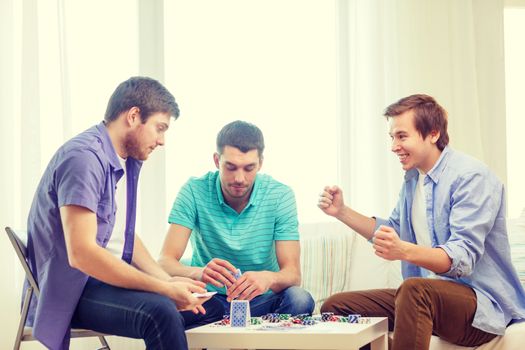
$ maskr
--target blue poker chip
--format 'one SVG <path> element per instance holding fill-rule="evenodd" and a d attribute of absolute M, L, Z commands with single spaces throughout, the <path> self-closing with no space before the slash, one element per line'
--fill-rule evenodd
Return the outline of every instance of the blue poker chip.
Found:
<path fill-rule="evenodd" d="M 359 314 L 349 314 L 348 317 L 348 322 L 351 323 L 358 323 L 360 318 L 361 318 L 361 315 Z"/>
<path fill-rule="evenodd" d="M 311 319 L 306 319 L 302 321 L 302 324 L 305 325 L 313 325 L 317 322 L 315 320 Z"/>
<path fill-rule="evenodd" d="M 307 313 L 302 313 L 304 314 L 299 314 L 295 316 L 294 317 L 298 319 L 302 320 L 306 317 L 308 317 L 311 315 Z"/>

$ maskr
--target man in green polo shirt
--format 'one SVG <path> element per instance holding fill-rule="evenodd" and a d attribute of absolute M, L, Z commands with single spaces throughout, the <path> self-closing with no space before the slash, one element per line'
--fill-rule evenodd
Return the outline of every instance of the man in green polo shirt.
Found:
<path fill-rule="evenodd" d="M 210 172 L 199 178 L 191 178 L 181 189 L 173 205 L 169 218 L 170 227 L 161 254 L 160 263 L 169 274 L 189 277 L 207 283 L 209 289 L 219 292 L 213 297 L 221 300 L 227 313 L 232 299 L 250 300 L 251 316 L 258 316 L 273 312 L 291 314 L 312 313 L 315 303 L 310 294 L 299 286 L 301 281 L 299 234 L 295 198 L 292 189 L 264 174 L 258 174 L 263 162 L 264 138 L 259 128 L 247 122 L 235 121 L 223 127 L 217 137 L 217 151 L 214 155 L 214 161 L 218 171 Z M 189 239 L 191 239 L 193 254 L 190 266 L 182 265 L 180 261 Z M 238 269 L 242 272 L 241 276 L 235 276 Z"/>

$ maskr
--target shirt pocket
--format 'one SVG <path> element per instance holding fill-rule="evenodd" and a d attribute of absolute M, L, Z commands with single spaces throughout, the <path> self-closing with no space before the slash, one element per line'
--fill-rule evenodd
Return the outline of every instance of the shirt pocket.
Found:
<path fill-rule="evenodd" d="M 105 247 L 111 235 L 115 221 L 115 215 L 113 207 L 108 203 L 99 203 L 97 210 L 97 236 L 96 240 L 99 245 Z"/>
<path fill-rule="evenodd" d="M 114 214 L 112 206 L 108 203 L 99 203 L 97 209 L 97 214 L 96 212 L 97 218 L 97 222 L 110 223 L 114 222 Z"/>

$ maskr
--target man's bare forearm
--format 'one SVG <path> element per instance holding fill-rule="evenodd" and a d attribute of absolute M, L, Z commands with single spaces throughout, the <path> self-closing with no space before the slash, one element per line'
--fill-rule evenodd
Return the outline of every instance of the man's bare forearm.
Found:
<path fill-rule="evenodd" d="M 362 236 L 368 240 L 370 240 L 373 236 L 376 223 L 375 219 L 370 217 L 365 216 L 355 211 L 347 206 L 342 209 L 340 214 L 336 216 L 336 218 L 351 228 Z"/>

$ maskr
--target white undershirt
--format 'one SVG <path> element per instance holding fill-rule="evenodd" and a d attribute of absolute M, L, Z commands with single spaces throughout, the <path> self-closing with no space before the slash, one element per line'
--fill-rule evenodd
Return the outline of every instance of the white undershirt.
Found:
<path fill-rule="evenodd" d="M 124 173 L 117 183 L 115 192 L 116 210 L 115 225 L 110 239 L 106 247 L 107 250 L 120 259 L 123 254 L 125 238 L 126 212 L 127 209 L 126 204 L 127 184 L 126 175 L 126 160 L 119 156 L 119 160 L 124 171 Z"/>
<path fill-rule="evenodd" d="M 432 243 L 430 234 L 427 223 L 426 206 L 426 199 L 424 185 L 424 181 L 426 174 L 418 170 L 419 172 L 418 182 L 417 183 L 412 205 L 412 212 L 411 219 L 412 227 L 414 231 L 417 244 L 421 246 L 432 247 Z M 428 271 L 429 275 L 428 277 L 431 277 L 435 274 L 432 272 L 422 268 L 422 270 Z"/>

